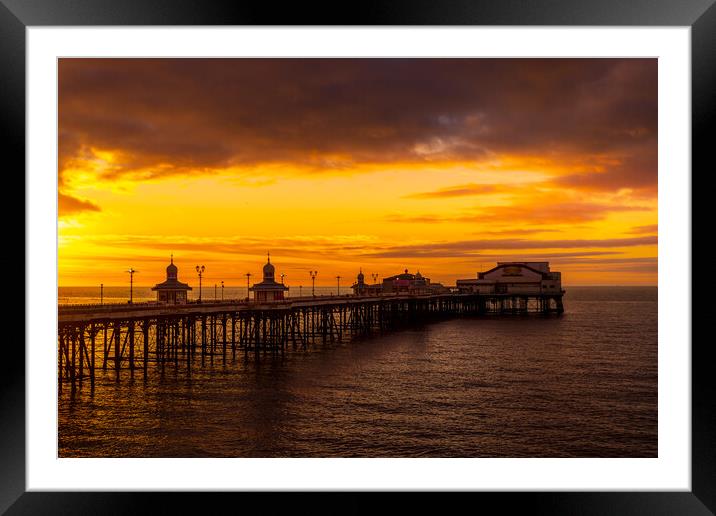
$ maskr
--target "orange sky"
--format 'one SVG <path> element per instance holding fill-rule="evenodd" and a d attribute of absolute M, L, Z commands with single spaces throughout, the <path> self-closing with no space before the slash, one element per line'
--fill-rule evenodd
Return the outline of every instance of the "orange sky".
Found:
<path fill-rule="evenodd" d="M 134 282 L 147 286 L 163 280 L 170 253 L 174 253 L 180 280 L 196 284 L 194 265 L 205 264 L 207 281 L 245 286 L 245 272 L 259 276 L 267 251 L 288 285 L 310 284 L 309 270 L 319 270 L 317 285 L 333 285 L 339 273 L 348 285 L 360 267 L 368 274 L 392 275 L 406 268 L 447 284 L 489 268 L 497 260 L 549 260 L 567 285 L 612 284 L 654 286 L 657 282 L 657 60 L 583 59 L 227 59 L 61 59 L 59 66 L 59 285 L 127 285 L 129 266 L 141 271 Z"/>

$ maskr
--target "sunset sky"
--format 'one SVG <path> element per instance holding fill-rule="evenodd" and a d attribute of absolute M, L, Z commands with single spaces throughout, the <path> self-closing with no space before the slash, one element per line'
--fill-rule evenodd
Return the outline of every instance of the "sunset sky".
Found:
<path fill-rule="evenodd" d="M 126 285 L 130 266 L 140 270 L 134 284 L 149 285 L 162 281 L 172 252 L 180 280 L 196 285 L 196 264 L 205 264 L 207 285 L 224 279 L 227 286 L 244 286 L 246 271 L 259 277 L 267 252 L 289 286 L 310 285 L 309 270 L 319 270 L 316 285 L 333 285 L 338 273 L 350 284 L 359 270 L 388 276 L 408 269 L 449 285 L 489 268 L 498 260 L 550 260 L 553 270 L 562 271 L 564 285 L 655 285 L 657 281 L 657 61 L 653 59 L 60 59 L 59 64 L 59 285 Z"/>

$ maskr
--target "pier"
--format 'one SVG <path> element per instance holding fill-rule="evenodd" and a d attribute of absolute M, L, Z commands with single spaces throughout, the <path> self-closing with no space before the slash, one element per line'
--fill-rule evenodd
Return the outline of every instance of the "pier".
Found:
<path fill-rule="evenodd" d="M 416 294 L 395 293 L 370 296 L 316 296 L 292 298 L 265 303 L 243 300 L 230 300 L 222 302 L 174 304 L 145 303 L 112 305 L 64 305 L 58 307 L 58 380 L 60 391 L 66 383 L 73 390 L 87 382 L 94 388 L 96 370 L 113 371 L 118 382 L 122 371 L 147 379 L 149 363 L 162 367 L 170 362 L 191 370 L 193 358 L 200 356 L 202 365 L 218 356 L 235 358 L 237 354 L 281 353 L 289 349 L 306 349 L 317 343 L 335 342 L 452 317 L 494 315 L 559 314 L 563 312 L 562 296 L 564 291 L 547 294 L 476 294 L 472 293 Z"/>

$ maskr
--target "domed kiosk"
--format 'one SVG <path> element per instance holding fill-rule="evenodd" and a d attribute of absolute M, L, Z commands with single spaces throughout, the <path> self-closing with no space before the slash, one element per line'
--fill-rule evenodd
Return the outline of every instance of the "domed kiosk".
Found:
<path fill-rule="evenodd" d="M 357 281 L 352 286 L 353 291 L 355 296 L 374 296 L 379 295 L 382 289 L 381 284 L 365 284 L 365 276 L 361 268 L 357 276 Z"/>
<path fill-rule="evenodd" d="M 187 292 L 193 289 L 188 284 L 178 281 L 178 268 L 173 263 L 173 254 L 170 259 L 170 263 L 166 269 L 167 279 L 163 282 L 155 285 L 152 290 L 157 292 L 157 302 L 165 304 L 186 304 L 187 300 Z"/>
<path fill-rule="evenodd" d="M 264 303 L 284 300 L 284 293 L 290 289 L 282 283 L 275 282 L 275 267 L 270 261 L 270 253 L 267 254 L 267 262 L 263 268 L 263 281 L 255 284 L 248 290 L 254 292 L 254 301 L 258 303 Z"/>

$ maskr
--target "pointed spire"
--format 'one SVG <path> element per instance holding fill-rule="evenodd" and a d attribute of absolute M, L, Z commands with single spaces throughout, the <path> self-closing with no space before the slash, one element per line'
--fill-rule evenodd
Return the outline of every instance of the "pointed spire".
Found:
<path fill-rule="evenodd" d="M 170 258 L 170 263 L 173 264 L 173 253 L 171 253 Z"/>
<path fill-rule="evenodd" d="M 270 262 L 270 252 L 267 252 L 267 258 L 269 264 Z"/>

